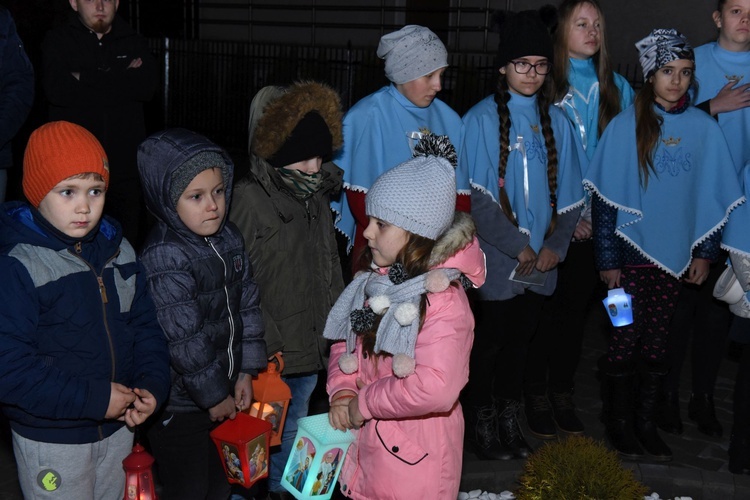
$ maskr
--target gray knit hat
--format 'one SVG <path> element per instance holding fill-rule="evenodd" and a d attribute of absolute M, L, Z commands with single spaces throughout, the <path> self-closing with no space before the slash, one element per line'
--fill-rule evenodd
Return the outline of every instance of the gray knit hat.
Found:
<path fill-rule="evenodd" d="M 416 79 L 448 66 L 447 51 L 444 45 L 437 35 L 427 28 L 416 25 L 407 25 L 399 30 L 381 37 L 377 51 L 377 56 L 385 60 L 385 69 L 386 77 L 395 84 L 402 84 Z"/>
<path fill-rule="evenodd" d="M 455 213 L 456 185 L 455 170 L 449 161 L 442 157 L 429 155 L 416 157 L 397 166 L 381 175 L 366 194 L 366 214 L 375 217 L 412 233 L 434 240 L 438 239 L 451 225 Z"/>
<path fill-rule="evenodd" d="M 225 181 L 227 180 L 226 161 L 222 155 L 216 152 L 207 151 L 199 153 L 189 159 L 174 171 L 171 176 L 171 182 L 169 192 L 170 200 L 175 208 L 181 195 L 196 176 L 205 170 L 213 168 L 222 168 L 222 176 Z"/>

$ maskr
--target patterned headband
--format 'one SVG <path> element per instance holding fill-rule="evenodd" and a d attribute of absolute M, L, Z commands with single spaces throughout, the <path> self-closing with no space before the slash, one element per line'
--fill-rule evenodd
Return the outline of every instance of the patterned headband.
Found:
<path fill-rule="evenodd" d="M 654 29 L 649 35 L 635 44 L 639 54 L 639 60 L 643 70 L 644 77 L 648 78 L 660 68 L 673 61 L 679 59 L 688 59 L 694 62 L 695 60 L 693 50 L 686 37 L 675 29 Z"/>

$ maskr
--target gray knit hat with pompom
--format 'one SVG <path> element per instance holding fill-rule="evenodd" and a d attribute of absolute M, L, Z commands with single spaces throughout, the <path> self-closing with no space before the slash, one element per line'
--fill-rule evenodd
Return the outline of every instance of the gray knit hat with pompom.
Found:
<path fill-rule="evenodd" d="M 366 195 L 366 212 L 368 216 L 374 217 L 413 233 L 435 241 L 450 227 L 454 217 L 456 196 L 455 159 L 455 150 L 446 136 L 435 136 L 428 133 L 415 148 L 415 157 L 387 171 L 378 178 Z"/>

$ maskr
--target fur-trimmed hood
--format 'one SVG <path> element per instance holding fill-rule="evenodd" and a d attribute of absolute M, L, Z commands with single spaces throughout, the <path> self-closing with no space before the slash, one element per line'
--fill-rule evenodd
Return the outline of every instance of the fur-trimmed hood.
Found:
<path fill-rule="evenodd" d="M 324 120 L 332 137 L 332 149 L 335 153 L 343 145 L 342 126 L 342 114 L 340 99 L 336 91 L 326 85 L 315 82 L 298 82 L 289 87 L 285 92 L 276 93 L 262 111 L 262 115 L 258 120 L 255 127 L 251 127 L 250 150 L 251 154 L 255 154 L 264 159 L 272 157 L 283 145 L 302 118 L 311 111 L 317 111 Z"/>
<path fill-rule="evenodd" d="M 430 261 L 430 268 L 455 268 L 460 270 L 476 287 L 480 287 L 485 281 L 486 275 L 485 257 L 476 239 L 476 226 L 471 216 L 466 213 L 457 211 L 451 226 L 437 241 L 432 251 Z"/>

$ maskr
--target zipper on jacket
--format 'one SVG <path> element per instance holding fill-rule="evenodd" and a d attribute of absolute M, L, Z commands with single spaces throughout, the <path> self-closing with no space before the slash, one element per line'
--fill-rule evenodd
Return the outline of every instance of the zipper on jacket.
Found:
<path fill-rule="evenodd" d="M 75 253 L 67 250 L 73 255 L 84 263 L 91 271 L 95 275 L 99 288 L 102 304 L 103 322 L 109 345 L 111 362 L 111 382 L 114 382 L 116 371 L 116 361 L 112 336 L 109 326 L 106 308 L 108 301 L 106 289 L 102 275 L 108 264 L 118 257 L 120 252 L 119 247 L 113 256 L 106 260 L 102 268 L 102 272 L 98 273 L 90 263 L 80 255 L 81 251 L 81 242 L 75 244 Z"/>
<path fill-rule="evenodd" d="M 204 237 L 207 243 L 215 253 L 222 263 L 224 271 L 224 289 L 228 314 L 229 326 L 230 332 L 229 341 L 227 349 L 229 364 L 228 376 L 231 380 L 234 370 L 234 363 L 232 347 L 235 330 L 233 316 L 230 304 L 229 293 L 227 287 L 227 268 L 225 260 L 223 259 L 221 255 L 215 247 L 209 237 Z"/>

